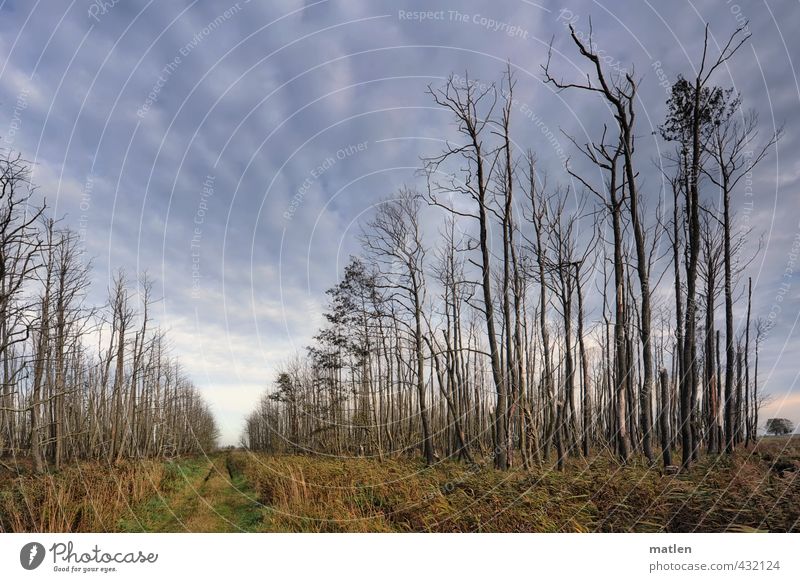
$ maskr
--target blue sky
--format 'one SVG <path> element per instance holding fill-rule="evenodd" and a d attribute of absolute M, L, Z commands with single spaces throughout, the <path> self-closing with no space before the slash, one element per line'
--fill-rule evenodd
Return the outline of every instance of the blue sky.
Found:
<path fill-rule="evenodd" d="M 113 269 L 148 270 L 157 280 L 159 322 L 167 328 L 175 351 L 215 409 L 227 443 L 237 439 L 244 416 L 273 376 L 275 367 L 306 345 L 321 322 L 325 288 L 335 283 L 349 254 L 357 250 L 358 224 L 376 203 L 403 184 L 424 185 L 418 173 L 421 155 L 438 153 L 443 137 L 454 137 L 446 114 L 434 107 L 425 87 L 442 83 L 451 72 L 494 82 L 508 59 L 518 78 L 515 136 L 520 148 L 533 148 L 550 175 L 561 181 L 564 156 L 576 156 L 560 129 L 585 142 L 604 122 L 604 108 L 589 96 L 555 92 L 540 81 L 549 42 L 554 39 L 553 66 L 569 78 L 583 70 L 568 37 L 568 22 L 586 34 L 591 16 L 595 42 L 611 67 L 633 67 L 641 81 L 637 152 L 643 172 L 643 188 L 654 205 L 662 187 L 656 165 L 665 145 L 651 135 L 663 118 L 667 83 L 696 63 L 705 20 L 711 23 L 712 45 L 722 41 L 746 18 L 754 37 L 716 81 L 741 91 L 745 106 L 759 110 L 763 136 L 785 123 L 785 136 L 755 173 L 752 210 L 739 192 L 733 206 L 754 230 L 751 247 L 763 233 L 764 248 L 746 272 L 754 279 L 754 315 L 772 316 L 775 324 L 762 349 L 761 379 L 777 397 L 766 413 L 800 418 L 800 391 L 796 390 L 800 296 L 794 262 L 800 230 L 798 115 L 800 89 L 792 57 L 800 55 L 800 41 L 791 28 L 800 10 L 798 1 L 756 2 L 503 2 L 269 1 L 165 2 L 161 1 L 0 1 L 0 147 L 19 151 L 35 164 L 34 180 L 52 207 L 85 236 L 87 252 L 94 258 L 95 299 L 101 303 Z"/>

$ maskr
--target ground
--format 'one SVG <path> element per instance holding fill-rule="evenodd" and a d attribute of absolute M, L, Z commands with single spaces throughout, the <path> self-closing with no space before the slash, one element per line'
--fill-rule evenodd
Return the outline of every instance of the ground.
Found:
<path fill-rule="evenodd" d="M 240 532 L 255 531 L 262 521 L 263 507 L 255 498 L 255 494 L 240 475 L 231 475 L 226 466 L 227 456 L 216 455 L 209 458 L 202 457 L 174 463 L 169 468 L 173 472 L 171 486 L 165 491 L 158 491 L 145 503 L 133 508 L 131 517 L 121 519 L 120 526 L 121 531 L 136 532 Z"/>
<path fill-rule="evenodd" d="M 443 531 L 559 532 L 624 531 L 800 531 L 800 438 L 763 438 L 756 447 L 738 451 L 734 457 L 706 457 L 687 473 L 666 476 L 658 467 L 649 467 L 638 461 L 623 467 L 606 456 L 569 459 L 562 473 L 547 467 L 496 472 L 488 462 L 471 466 L 450 460 L 429 468 L 415 459 L 373 459 L 259 454 L 238 450 L 166 461 L 142 461 L 108 465 L 86 462 L 46 476 L 32 475 L 23 460 L 0 471 L 0 531 L 236 532 Z"/>

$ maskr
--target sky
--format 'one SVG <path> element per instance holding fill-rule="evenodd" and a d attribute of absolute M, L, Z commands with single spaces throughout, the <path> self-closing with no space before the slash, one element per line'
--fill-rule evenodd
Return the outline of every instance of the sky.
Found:
<path fill-rule="evenodd" d="M 760 380 L 775 397 L 762 414 L 800 419 L 798 372 L 800 297 L 800 157 L 800 91 L 793 57 L 800 57 L 800 38 L 792 31 L 800 12 L 799 1 L 564 2 L 513 0 L 491 2 L 291 1 L 0 0 L 0 148 L 20 152 L 34 167 L 33 181 L 58 217 L 79 232 L 94 266 L 94 300 L 102 304 L 112 275 L 121 266 L 134 273 L 147 269 L 156 282 L 157 318 L 168 333 L 175 354 L 212 405 L 226 444 L 238 441 L 244 419 L 283 362 L 306 347 L 324 318 L 325 290 L 335 284 L 350 254 L 357 253 L 359 227 L 378 203 L 405 184 L 424 188 L 419 158 L 441 152 L 445 139 L 457 139 L 447 114 L 435 106 L 426 88 L 440 86 L 450 74 L 498 82 L 507 61 L 517 77 L 514 135 L 519 152 L 531 147 L 552 179 L 564 180 L 563 163 L 577 154 L 565 134 L 582 143 L 597 135 L 609 112 L 595 98 L 543 85 L 541 67 L 553 42 L 552 67 L 566 80 L 578 80 L 585 69 L 568 37 L 569 23 L 586 36 L 591 23 L 594 41 L 609 70 L 632 71 L 640 80 L 637 116 L 637 154 L 651 213 L 663 188 L 658 165 L 667 149 L 653 133 L 663 119 L 669 83 L 698 63 L 705 23 L 709 23 L 712 51 L 746 21 L 753 38 L 714 80 L 741 92 L 744 106 L 759 112 L 762 138 L 784 125 L 782 140 L 753 174 L 752 191 L 735 193 L 733 207 L 742 226 L 753 228 L 748 249 L 758 252 L 744 276 L 753 276 L 753 313 L 774 323 L 761 349 Z"/>

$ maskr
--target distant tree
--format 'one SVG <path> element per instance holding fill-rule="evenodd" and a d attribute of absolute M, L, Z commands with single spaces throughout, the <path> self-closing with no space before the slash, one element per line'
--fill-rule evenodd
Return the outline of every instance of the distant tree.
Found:
<path fill-rule="evenodd" d="M 793 423 L 789 419 L 783 418 L 771 418 L 766 421 L 766 430 L 767 434 L 772 434 L 778 436 L 786 435 L 793 433 L 795 428 Z"/>
<path fill-rule="evenodd" d="M 299 442 L 298 396 L 299 391 L 289 373 L 280 372 L 275 382 L 276 390 L 268 396 L 270 399 L 277 402 L 281 402 L 286 404 L 289 412 L 289 421 L 290 437 L 292 446 L 297 447 Z"/>

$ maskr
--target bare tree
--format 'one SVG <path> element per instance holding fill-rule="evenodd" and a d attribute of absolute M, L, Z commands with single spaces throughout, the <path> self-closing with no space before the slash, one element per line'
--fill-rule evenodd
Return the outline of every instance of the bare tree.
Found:
<path fill-rule="evenodd" d="M 423 453 L 428 465 L 435 463 L 435 455 L 431 434 L 429 413 L 426 401 L 423 311 L 426 298 L 426 290 L 424 269 L 425 253 L 419 221 L 420 209 L 420 195 L 410 189 L 401 189 L 395 198 L 387 201 L 380 206 L 377 214 L 361 238 L 368 253 L 373 256 L 381 267 L 382 284 L 396 290 L 391 297 L 411 315 L 412 321 L 409 327 L 414 343 L 416 366 L 416 382 L 422 428 Z"/>
<path fill-rule="evenodd" d="M 33 302 L 26 295 L 25 285 L 42 266 L 40 252 L 43 245 L 37 225 L 45 210 L 44 205 L 37 207 L 34 203 L 35 189 L 30 182 L 29 164 L 19 155 L 7 152 L 0 159 L 0 360 L 2 364 L 2 385 L 0 389 L 0 456 L 8 448 L 18 448 L 16 420 L 19 409 L 19 382 L 25 366 L 19 349 L 30 337 L 30 327 L 26 322 L 26 312 Z"/>
<path fill-rule="evenodd" d="M 431 202 L 463 217 L 470 217 L 478 220 L 481 279 L 483 294 L 483 305 L 492 374 L 496 392 L 494 429 L 495 447 L 494 463 L 497 468 L 505 470 L 509 465 L 507 410 L 507 383 L 501 362 L 495 323 L 489 233 L 489 215 L 495 211 L 490 208 L 490 188 L 498 167 L 498 154 L 502 151 L 501 147 L 485 147 L 485 140 L 491 127 L 497 96 L 494 85 L 483 87 L 467 78 L 461 83 L 451 76 L 442 89 L 428 88 L 437 105 L 450 111 L 456 121 L 458 131 L 467 142 L 459 146 L 448 145 L 444 152 L 438 156 L 426 159 L 426 167 L 429 178 L 429 197 Z M 458 180 L 454 177 L 447 183 L 436 182 L 435 176 L 444 163 L 452 158 L 459 158 L 467 165 L 460 168 L 464 178 Z M 441 203 L 437 195 L 454 193 L 467 196 L 477 205 L 477 214 L 459 211 L 451 205 Z"/>
<path fill-rule="evenodd" d="M 637 84 L 632 73 L 625 73 L 624 78 L 612 79 L 608 78 L 593 44 L 590 24 L 589 42 L 584 43 L 570 24 L 571 37 L 581 55 L 592 65 L 594 81 L 589 75 L 584 83 L 567 83 L 556 79 L 550 75 L 550 53 L 543 69 L 546 81 L 559 89 L 575 88 L 600 95 L 611 107 L 617 127 L 623 163 L 624 187 L 627 191 L 628 213 L 633 228 L 636 254 L 636 266 L 640 288 L 640 337 L 642 348 L 643 381 L 639 393 L 639 406 L 641 417 L 643 453 L 651 463 L 654 459 L 651 442 L 652 422 L 652 393 L 654 368 L 651 337 L 651 322 L 650 259 L 648 249 L 647 232 L 642 215 L 641 203 L 637 183 L 638 173 L 634 159 L 635 147 L 634 130 Z"/>
<path fill-rule="evenodd" d="M 758 117 L 754 111 L 745 113 L 741 121 L 737 115 L 741 106 L 741 98 L 730 90 L 724 91 L 717 89 L 713 130 L 706 146 L 715 163 L 715 169 L 703 168 L 710 181 L 720 189 L 723 211 L 723 236 L 725 316 L 726 326 L 725 417 L 725 449 L 731 453 L 736 445 L 734 420 L 738 412 L 735 408 L 736 401 L 733 392 L 735 357 L 734 342 L 733 304 L 735 260 L 738 254 L 732 247 L 732 229 L 731 196 L 738 183 L 756 167 L 779 138 L 780 132 L 776 132 L 757 150 L 753 143 L 758 133 Z"/>

